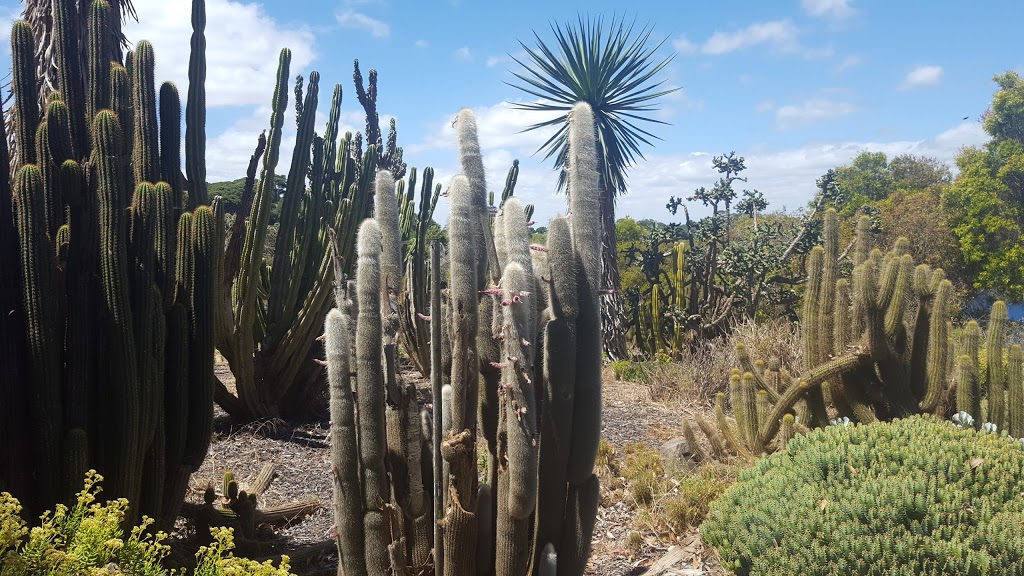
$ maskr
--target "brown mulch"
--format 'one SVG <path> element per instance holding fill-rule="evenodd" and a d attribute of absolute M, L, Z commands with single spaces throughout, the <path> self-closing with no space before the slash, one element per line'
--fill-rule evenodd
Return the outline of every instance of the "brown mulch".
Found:
<path fill-rule="evenodd" d="M 224 471 L 233 471 L 243 490 L 267 462 L 275 465 L 277 477 L 259 501 L 262 508 L 307 499 L 319 499 L 321 506 L 316 511 L 272 532 L 263 533 L 261 538 L 277 554 L 294 554 L 295 550 L 330 540 L 333 523 L 331 508 L 331 483 L 328 444 L 329 422 L 316 422 L 293 426 L 280 422 L 263 422 L 236 426 L 218 407 L 214 435 L 208 455 L 201 468 L 192 476 L 187 501 L 201 504 L 206 487 L 212 486 L 220 493 Z M 664 542 L 650 535 L 635 554 L 624 546 L 636 512 L 629 503 L 605 496 L 596 521 L 592 555 L 586 574 L 596 576 L 683 575 L 688 576 L 728 574 L 714 563 L 714 552 L 703 545 L 694 529 L 675 542 Z M 604 382 L 602 436 L 619 451 L 628 443 L 638 442 L 657 448 L 665 441 L 681 434 L 681 422 L 686 413 L 652 401 L 647 387 L 616 381 L 609 371 Z M 336 553 L 331 551 L 302 566 L 292 566 L 296 574 L 333 574 L 337 561 Z M 415 379 L 426 393 L 423 400 L 429 399 L 429 384 L 414 371 L 406 370 L 401 374 L 406 380 Z M 217 365 L 218 376 L 232 389 L 233 380 L 225 365 Z M 172 536 L 172 545 L 189 535 L 184 523 L 179 521 L 178 529 Z"/>

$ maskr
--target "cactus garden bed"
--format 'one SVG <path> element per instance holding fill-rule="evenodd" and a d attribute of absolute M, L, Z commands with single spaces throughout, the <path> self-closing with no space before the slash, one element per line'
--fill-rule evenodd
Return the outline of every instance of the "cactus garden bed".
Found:
<path fill-rule="evenodd" d="M 265 548 L 259 551 L 262 555 L 287 554 L 294 557 L 298 550 L 315 552 L 301 564 L 292 559 L 295 574 L 334 574 L 337 558 L 331 538 L 333 523 L 330 510 L 331 486 L 328 444 L 329 423 L 325 420 L 294 426 L 266 422 L 237 426 L 218 407 L 213 440 L 209 455 L 201 468 L 192 476 L 187 497 L 193 505 L 201 505 L 206 487 L 213 486 L 220 496 L 223 474 L 232 471 L 244 490 L 268 463 L 274 466 L 276 478 L 259 501 L 262 508 L 296 501 L 319 500 L 320 508 L 276 529 L 260 528 L 255 537 Z M 694 529 L 674 540 L 647 533 L 638 549 L 630 549 L 627 542 L 634 527 L 635 510 L 624 490 L 604 490 L 594 534 L 594 551 L 586 573 L 597 576 L 657 574 L 646 570 L 660 570 L 659 561 L 671 562 L 664 574 L 724 574 L 709 557 L 711 550 L 702 545 Z M 677 408 L 651 401 L 646 386 L 616 381 L 610 371 L 606 371 L 602 433 L 607 442 L 621 452 L 626 444 L 638 442 L 655 450 L 666 440 L 680 433 L 681 413 Z M 191 530 L 180 518 L 172 544 L 180 558 L 192 553 L 185 540 L 191 536 Z M 402 374 L 403 380 L 416 382 L 421 392 L 421 402 L 428 400 L 429 384 L 407 365 Z M 230 388 L 234 379 L 224 364 L 216 367 L 218 377 Z M 314 546 L 326 542 L 331 544 L 318 552 Z M 705 567 L 696 572 L 695 564 Z"/>

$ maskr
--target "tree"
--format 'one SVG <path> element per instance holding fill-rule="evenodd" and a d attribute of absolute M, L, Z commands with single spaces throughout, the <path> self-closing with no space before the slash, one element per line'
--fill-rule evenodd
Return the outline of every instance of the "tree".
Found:
<path fill-rule="evenodd" d="M 888 167 L 896 190 L 929 190 L 949 184 L 952 180 L 951 172 L 947 166 L 936 158 L 903 154 L 895 157 L 891 160 Z"/>
<path fill-rule="evenodd" d="M 1013 140 L 1019 142 L 1024 142 L 1024 81 L 1018 73 L 1012 70 L 1002 74 L 995 75 L 993 79 L 1000 87 L 994 96 L 991 109 L 983 117 L 983 124 L 986 131 L 992 136 L 995 141 Z"/>
<path fill-rule="evenodd" d="M 963 272 L 963 266 L 957 238 L 950 227 L 950 215 L 943 203 L 940 190 L 927 189 L 898 190 L 879 204 L 879 216 L 881 232 L 880 246 L 892 246 L 900 236 L 909 239 L 909 252 L 916 262 L 926 264 L 934 268 L 942 268 L 955 285 L 962 286 L 968 281 Z"/>
<path fill-rule="evenodd" d="M 1004 201 L 1009 189 L 988 164 L 990 158 L 987 151 L 976 148 L 967 148 L 958 155 L 957 162 L 960 172 L 954 184 L 947 190 L 942 199 L 944 207 L 949 211 L 951 228 L 957 239 L 968 277 L 973 278 L 972 288 L 979 290 L 992 290 L 1004 297 L 1018 299 L 1024 297 L 1024 241 L 1020 224 L 1021 206 Z"/>
<path fill-rule="evenodd" d="M 876 152 L 864 151 L 859 154 L 848 164 L 837 169 L 837 181 L 849 197 L 849 207 L 854 209 L 866 203 L 881 200 L 887 197 L 893 191 L 893 178 L 886 154 L 882 152 Z"/>
<path fill-rule="evenodd" d="M 1024 153 L 1024 81 L 1013 71 L 993 76 L 999 88 L 993 96 L 991 109 L 983 115 L 983 126 L 992 138 L 984 147 L 963 149 L 956 159 L 959 173 L 955 181 L 942 196 L 943 205 L 950 212 L 950 223 L 967 271 L 974 280 L 972 287 L 979 290 L 992 290 L 1002 297 L 1017 299 L 1024 298 Z"/>
<path fill-rule="evenodd" d="M 617 265 L 614 203 L 616 196 L 627 191 L 626 173 L 642 155 L 640 145 L 651 145 L 650 139 L 658 138 L 642 127 L 643 123 L 666 124 L 648 115 L 656 109 L 654 101 L 676 89 L 661 89 L 664 80 L 654 79 L 675 55 L 661 59 L 654 57 L 665 41 L 650 43 L 652 28 L 646 27 L 634 34 L 634 25 L 614 20 L 606 29 L 601 18 L 585 21 L 581 16 L 575 25 L 551 25 L 556 44 L 550 47 L 534 32 L 537 48 L 531 48 L 520 42 L 527 55 L 526 62 L 513 58 L 523 69 L 514 76 L 521 82 L 513 86 L 538 99 L 534 102 L 513 104 L 516 109 L 557 114 L 554 118 L 531 125 L 527 130 L 558 126 L 557 132 L 541 146 L 547 158 L 555 157 L 555 168 L 560 170 L 558 187 L 561 191 L 566 185 L 566 162 L 568 155 L 568 112 L 576 102 L 585 101 L 593 108 L 597 135 L 602 211 L 604 287 L 617 291 L 620 284 Z M 602 302 L 605 354 L 614 359 L 627 357 L 623 326 L 621 298 L 614 292 Z"/>

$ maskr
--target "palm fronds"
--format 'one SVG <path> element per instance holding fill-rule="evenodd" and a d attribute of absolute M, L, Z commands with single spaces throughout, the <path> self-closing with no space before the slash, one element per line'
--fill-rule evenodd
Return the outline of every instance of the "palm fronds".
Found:
<path fill-rule="evenodd" d="M 528 56 L 522 60 L 512 57 L 523 69 L 512 74 L 520 81 L 510 85 L 539 100 L 526 103 L 513 103 L 514 109 L 558 113 L 557 117 L 530 125 L 525 131 L 558 125 L 558 130 L 537 151 L 545 153 L 545 159 L 555 156 L 555 167 L 561 169 L 558 189 L 564 188 L 568 141 L 567 114 L 576 102 L 587 101 L 594 111 L 603 188 L 617 194 L 626 191 L 625 172 L 642 156 L 641 145 L 651 145 L 651 140 L 659 138 L 643 127 L 644 123 L 667 124 L 648 115 L 657 110 L 655 100 L 679 89 L 663 87 L 665 80 L 655 80 L 655 76 L 672 61 L 674 54 L 658 61 L 655 56 L 666 40 L 650 45 L 652 30 L 648 25 L 634 34 L 634 23 L 614 19 L 606 29 L 601 18 L 586 20 L 581 16 L 575 26 L 550 25 L 556 42 L 549 46 L 535 31 L 536 49 L 519 42 Z"/>

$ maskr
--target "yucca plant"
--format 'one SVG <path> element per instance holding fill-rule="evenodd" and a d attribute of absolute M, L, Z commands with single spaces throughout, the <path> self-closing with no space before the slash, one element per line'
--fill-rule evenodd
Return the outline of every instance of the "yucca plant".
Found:
<path fill-rule="evenodd" d="M 644 27 L 635 33 L 634 24 L 614 19 L 606 29 L 603 19 L 585 20 L 581 17 L 575 26 L 551 25 L 556 43 L 548 45 L 534 32 L 538 47 L 532 48 L 520 42 L 528 57 L 523 61 L 513 58 L 523 69 L 513 74 L 520 81 L 511 85 L 539 100 L 514 104 L 517 109 L 544 113 L 551 118 L 531 125 L 526 130 L 543 129 L 552 126 L 559 128 L 540 148 L 547 158 L 555 157 L 555 168 L 560 170 L 558 185 L 560 190 L 567 186 L 567 165 L 569 151 L 567 118 L 572 107 L 578 102 L 586 102 L 593 108 L 598 154 L 599 185 L 602 208 L 603 275 L 602 286 L 606 289 L 618 289 L 619 279 L 615 250 L 616 242 L 614 207 L 615 197 L 627 191 L 626 172 L 642 155 L 641 145 L 649 145 L 656 136 L 642 126 L 646 124 L 666 124 L 649 116 L 656 109 L 655 100 L 678 89 L 662 87 L 665 81 L 656 78 L 674 56 L 661 58 L 656 55 L 666 40 L 652 42 L 652 27 Z M 621 300 L 613 293 L 602 301 L 602 317 L 604 324 L 604 352 L 613 359 L 621 359 L 627 356 Z"/>

